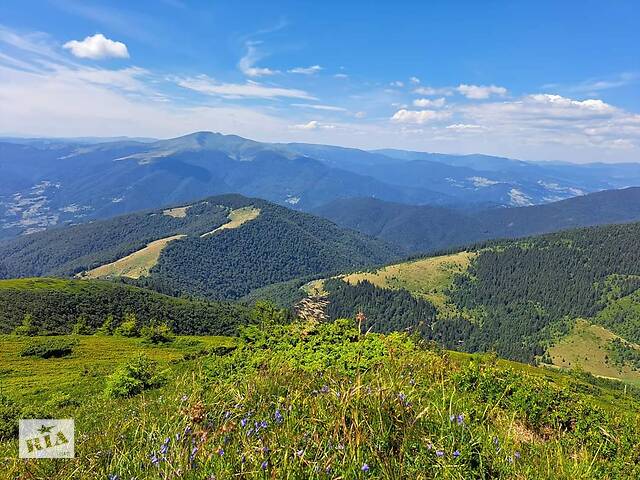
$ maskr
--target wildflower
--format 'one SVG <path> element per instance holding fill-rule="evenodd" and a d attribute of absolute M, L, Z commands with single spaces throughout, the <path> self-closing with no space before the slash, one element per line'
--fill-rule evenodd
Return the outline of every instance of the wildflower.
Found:
<path fill-rule="evenodd" d="M 361 472 L 362 471 L 366 473 L 369 472 L 370 468 L 366 462 L 361 468 Z"/>
<path fill-rule="evenodd" d="M 402 403 L 405 403 L 406 399 L 407 398 L 405 394 L 401 392 L 402 393 L 399 393 L 398 397 Z"/>
<path fill-rule="evenodd" d="M 196 455 L 198 451 L 198 447 L 196 447 L 194 446 L 191 451 L 190 457 L 190 461 L 192 461 L 194 460 Z"/>
<path fill-rule="evenodd" d="M 514 459 L 513 461 L 513 457 L 509 456 L 508 458 L 507 456 L 507 460 L 509 463 L 513 463 Z"/>
<path fill-rule="evenodd" d="M 282 423 L 284 418 L 283 417 L 279 409 L 276 409 L 274 416 L 276 422 L 278 423 Z"/>
<path fill-rule="evenodd" d="M 429 450 L 433 449 L 433 445 L 432 443 L 428 443 L 427 446 L 427 447 Z"/>
<path fill-rule="evenodd" d="M 456 416 L 452 414 L 450 416 L 450 422 L 454 422 L 456 418 Z"/>
<path fill-rule="evenodd" d="M 497 446 L 499 445 L 499 441 L 498 437 L 494 436 L 493 439 L 493 443 L 496 447 Z"/>
<path fill-rule="evenodd" d="M 268 462 L 266 460 L 261 463 L 261 468 L 264 470 L 266 470 L 268 466 Z"/>
<path fill-rule="evenodd" d="M 329 392 L 329 387 L 326 385 L 324 385 L 320 390 L 320 392 L 325 394 Z"/>
<path fill-rule="evenodd" d="M 152 464 L 158 466 L 160 462 L 160 459 L 154 454 L 151 455 L 150 458 Z"/>
<path fill-rule="evenodd" d="M 219 448 L 217 453 L 218 453 L 219 456 L 223 456 L 224 454 L 225 453 L 223 448 Z"/>
<path fill-rule="evenodd" d="M 304 450 L 300 450 L 296 451 L 296 456 L 301 457 L 304 455 Z"/>
<path fill-rule="evenodd" d="M 249 437 L 253 434 L 254 430 L 253 428 L 250 428 L 247 432 L 246 436 Z"/>
<path fill-rule="evenodd" d="M 436 456 L 439 457 L 443 457 L 444 455 L 444 451 L 440 450 L 436 450 Z"/>
<path fill-rule="evenodd" d="M 246 418 L 242 418 L 240 422 L 242 428 L 243 426 L 243 428 L 247 425 L 248 419 Z"/>
<path fill-rule="evenodd" d="M 457 458 L 461 455 L 460 454 L 459 450 L 455 450 L 453 453 L 453 457 L 456 458 Z"/>
<path fill-rule="evenodd" d="M 265 445 L 262 449 L 262 452 L 266 454 L 267 453 L 271 450 L 266 446 Z"/>
<path fill-rule="evenodd" d="M 190 426 L 189 425 L 185 428 L 184 433 L 186 435 L 190 434 L 192 430 Z"/>
<path fill-rule="evenodd" d="M 462 425 L 464 422 L 464 414 L 459 414 L 457 417 L 457 421 L 458 425 Z"/>
<path fill-rule="evenodd" d="M 181 398 L 182 403 L 183 402 L 186 402 L 187 401 L 189 397 L 187 395 L 183 395 Z"/>
<path fill-rule="evenodd" d="M 521 457 L 521 455 L 519 451 L 516 451 L 514 454 L 514 455 L 516 459 L 520 459 Z"/>
<path fill-rule="evenodd" d="M 230 411 L 226 411 L 224 417 L 225 420 L 227 420 L 231 417 L 231 413 Z"/>
<path fill-rule="evenodd" d="M 107 480 L 120 480 L 120 477 L 118 475 L 114 474 L 109 474 L 107 478 L 109 479 Z"/>
<path fill-rule="evenodd" d="M 331 466 L 329 464 L 325 469 L 325 473 L 328 474 L 330 474 L 331 470 Z"/>
<path fill-rule="evenodd" d="M 181 437 L 180 433 L 176 433 L 175 435 L 175 439 L 177 443 L 179 441 Z"/>
<path fill-rule="evenodd" d="M 415 386 L 415 381 L 412 377 L 409 382 L 409 384 L 413 386 L 414 384 Z"/>
<path fill-rule="evenodd" d="M 168 442 L 167 442 L 163 444 L 160 449 L 160 454 L 164 456 L 165 455 L 167 454 L 169 447 Z"/>
<path fill-rule="evenodd" d="M 246 461 L 246 456 L 243 454 L 241 458 L 241 462 L 243 465 Z"/>

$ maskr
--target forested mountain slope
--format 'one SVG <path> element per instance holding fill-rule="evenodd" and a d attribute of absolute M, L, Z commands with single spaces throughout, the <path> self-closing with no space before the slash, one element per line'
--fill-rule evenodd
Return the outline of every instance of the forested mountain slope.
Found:
<path fill-rule="evenodd" d="M 621 375 L 640 381 L 640 345 L 640 223 L 578 229 L 519 240 L 491 242 L 459 253 L 437 257 L 427 257 L 360 273 L 346 274 L 329 280 L 312 282 L 304 286 L 304 291 L 313 297 L 319 295 L 329 301 L 328 313 L 334 318 L 362 310 L 374 330 L 386 331 L 409 328 L 448 347 L 471 351 L 496 351 L 500 356 L 525 361 L 541 360 L 567 367 L 576 365 L 575 353 L 554 350 L 549 357 L 549 349 L 570 334 L 572 342 L 578 341 L 585 325 L 577 319 L 601 326 L 607 333 L 601 338 L 602 360 Z M 408 301 L 407 293 L 421 302 L 415 303 Z M 590 353 L 583 349 L 582 358 Z M 573 364 L 566 359 L 575 357 Z"/>
<path fill-rule="evenodd" d="M 151 286 L 167 293 L 188 293 L 214 298 L 237 298 L 259 287 L 300 276 L 355 268 L 389 261 L 399 256 L 399 249 L 354 231 L 341 228 L 326 220 L 260 200 L 236 195 L 227 195 L 210 198 L 171 209 L 145 211 L 101 221 L 41 232 L 0 243 L 0 274 L 3 278 L 56 275 L 60 276 L 87 275 L 94 277 L 130 276 L 137 279 L 140 285 Z M 96 268 L 111 265 L 126 258 L 133 270 L 150 274 L 129 275 L 126 268 L 106 268 L 104 274 L 94 274 Z M 160 246 L 155 256 L 145 254 L 158 239 L 172 239 Z M 245 209 L 250 209 L 253 214 L 240 221 L 235 217 Z"/>
<path fill-rule="evenodd" d="M 547 204 L 513 208 L 493 208 L 470 212 L 465 210 L 431 206 L 404 205 L 368 198 L 338 200 L 314 210 L 314 212 L 348 228 L 352 228 L 400 246 L 410 252 L 426 252 L 496 238 L 511 238 L 546 233 L 571 228 L 604 224 L 640 221 L 640 187 L 603 191 Z"/>

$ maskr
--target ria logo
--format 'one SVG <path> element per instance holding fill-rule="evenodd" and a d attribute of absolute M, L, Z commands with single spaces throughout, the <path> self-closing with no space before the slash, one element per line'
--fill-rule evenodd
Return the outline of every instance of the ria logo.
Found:
<path fill-rule="evenodd" d="M 73 419 L 24 419 L 19 421 L 19 454 L 20 458 L 74 458 L 74 435 L 75 425 Z"/>

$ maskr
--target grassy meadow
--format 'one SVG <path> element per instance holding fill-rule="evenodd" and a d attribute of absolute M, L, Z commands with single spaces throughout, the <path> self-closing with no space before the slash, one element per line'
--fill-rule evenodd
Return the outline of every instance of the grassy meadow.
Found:
<path fill-rule="evenodd" d="M 624 391 L 617 382 L 605 382 L 586 376 L 572 376 L 484 356 L 446 352 L 401 334 L 361 334 L 352 320 L 341 320 L 332 324 L 298 323 L 277 325 L 264 318 L 261 325 L 242 328 L 239 338 L 178 337 L 165 345 L 149 345 L 141 339 L 91 335 L 59 337 L 77 343 L 69 357 L 44 359 L 20 356 L 26 345 L 42 339 L 1 336 L 0 417 L 6 424 L 9 411 L 24 416 L 76 419 L 76 458 L 72 460 L 15 460 L 17 445 L 12 435 L 0 441 L 1 478 L 68 479 L 143 479 L 152 478 L 191 479 L 264 478 L 317 479 L 377 478 L 392 479 L 467 479 L 471 478 L 550 479 L 637 478 L 640 473 L 640 407 L 637 390 Z M 144 371 L 163 380 L 139 392 L 115 396 L 107 393 L 127 364 L 129 373 Z"/>

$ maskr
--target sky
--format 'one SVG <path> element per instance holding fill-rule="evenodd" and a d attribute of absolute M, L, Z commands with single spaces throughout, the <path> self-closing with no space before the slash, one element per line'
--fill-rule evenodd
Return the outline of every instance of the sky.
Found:
<path fill-rule="evenodd" d="M 396 148 L 445 153 L 480 153 L 525 159 L 579 162 L 640 162 L 640 1 L 590 1 L 358 1 L 199 1 L 177 0 L 96 1 L 56 0 L 3 0 L 0 4 L 0 136 L 59 137 L 116 136 L 167 138 L 203 130 L 234 134 L 261 141 L 324 143 L 369 149 Z"/>

